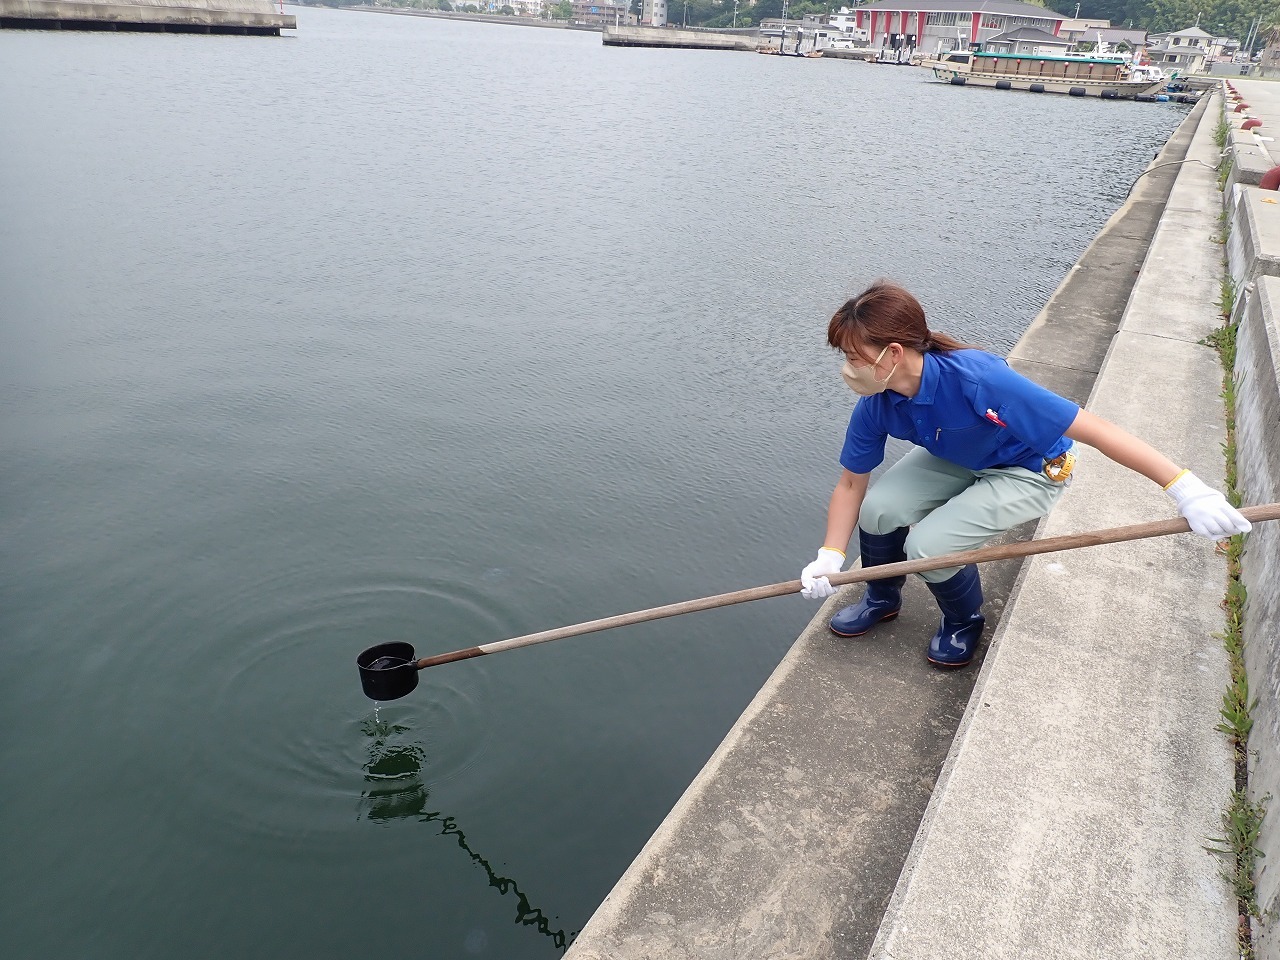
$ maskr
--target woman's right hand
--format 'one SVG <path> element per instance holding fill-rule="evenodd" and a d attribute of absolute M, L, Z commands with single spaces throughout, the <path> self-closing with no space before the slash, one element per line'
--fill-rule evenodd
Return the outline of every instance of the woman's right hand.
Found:
<path fill-rule="evenodd" d="M 831 548 L 823 547 L 818 552 L 817 558 L 803 569 L 800 577 L 802 584 L 801 595 L 807 599 L 824 599 L 833 595 L 836 591 L 827 578 L 831 574 L 840 572 L 844 565 L 846 558 L 842 552 Z"/>

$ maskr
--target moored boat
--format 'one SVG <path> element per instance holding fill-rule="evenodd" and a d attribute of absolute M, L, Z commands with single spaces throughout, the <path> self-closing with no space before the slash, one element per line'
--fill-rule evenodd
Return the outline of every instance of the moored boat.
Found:
<path fill-rule="evenodd" d="M 965 63 L 952 60 L 925 60 L 922 65 L 933 69 L 935 77 L 955 85 L 974 85 L 1009 90 L 1055 93 L 1111 99 L 1131 99 L 1138 95 L 1153 94 L 1163 86 L 1165 79 L 1137 73 L 1123 58 L 1056 55 L 1007 54 L 974 51 Z"/>

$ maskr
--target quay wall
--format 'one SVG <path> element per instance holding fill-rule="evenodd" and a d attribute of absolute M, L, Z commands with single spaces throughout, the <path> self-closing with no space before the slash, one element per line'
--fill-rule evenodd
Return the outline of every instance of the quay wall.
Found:
<path fill-rule="evenodd" d="M 281 29 L 296 29 L 296 16 L 278 13 L 278 6 L 267 0 L 130 0 L 126 3 L 106 0 L 0 0 L 0 27 L 36 29 L 145 30 L 165 31 L 251 33 L 277 35 Z"/>
<path fill-rule="evenodd" d="M 655 47 L 720 50 L 755 51 L 761 42 L 756 34 L 719 33 L 707 30 L 675 29 L 661 27 L 619 26 L 605 25 L 602 44 L 612 46 Z"/>
<path fill-rule="evenodd" d="M 1229 130 L 1224 158 L 1233 164 L 1223 197 L 1227 253 L 1227 270 L 1235 298 L 1233 320 L 1237 323 L 1235 368 L 1237 485 L 1245 504 L 1280 502 L 1280 193 L 1256 187 L 1260 174 L 1280 166 L 1280 150 L 1275 142 L 1241 128 L 1246 119 L 1262 120 L 1260 131 L 1275 136 L 1280 127 L 1280 84 L 1232 79 L 1221 115 Z M 1280 800 L 1280 523 L 1258 524 L 1247 540 L 1240 573 L 1246 592 L 1243 627 L 1245 659 L 1251 698 L 1256 698 L 1249 744 L 1249 794 L 1271 810 L 1263 819 L 1257 846 L 1263 855 L 1257 862 L 1257 901 L 1264 918 L 1253 925 L 1255 955 L 1261 960 L 1280 960 L 1280 812 L 1275 809 Z M 1249 104 L 1238 112 L 1236 104 Z"/>
<path fill-rule="evenodd" d="M 574 942 L 567 959 L 802 957 L 1192 956 L 1226 960 L 1235 944 L 1235 906 L 1215 860 L 1202 850 L 1231 787 L 1230 747 L 1213 727 L 1229 665 L 1212 632 L 1221 629 L 1225 563 L 1189 533 L 1152 550 L 1114 545 L 1105 558 L 1044 559 L 1029 599 L 1025 563 L 983 569 L 991 641 L 980 670 L 941 673 L 924 665 L 920 647 L 937 622 L 933 602 L 912 578 L 900 617 L 864 642 L 839 641 L 825 627 L 835 608 L 856 598 L 856 587 L 828 600 Z M 1198 341 L 1213 325 L 1221 249 L 1209 239 L 1215 218 L 1208 98 L 1203 98 L 1157 157 L 1010 354 L 1011 365 L 1057 392 L 1124 418 L 1208 481 L 1221 483 L 1223 425 L 1218 358 Z M 1104 469 L 1088 459 L 1056 534 L 1171 516 L 1172 505 L 1150 482 Z M 1004 836 L 1049 837 L 1051 842 L 1011 849 Z M 975 778 L 995 793 L 966 801 Z M 1177 244 L 1183 234 L 1205 241 L 1188 251 Z M 1117 924 L 1117 913 L 1131 909 L 1136 922 Z M 1045 580 L 1063 594 L 1045 602 Z M 1207 226 L 1184 229 L 1197 214 Z M 1144 310 L 1130 309 L 1141 288 Z M 1044 522 L 1015 536 L 1043 533 Z M 1150 397 L 1130 388 L 1150 383 Z"/>
<path fill-rule="evenodd" d="M 1232 664 L 1220 637 L 1225 630 L 1226 559 L 1210 542 L 1189 533 L 1029 558 L 997 635 L 870 954 L 874 960 L 1009 960 L 1031 956 L 1083 960 L 1101 957 L 1239 958 L 1237 900 L 1226 874 L 1231 861 L 1211 851 L 1236 784 L 1231 739 L 1217 727 Z M 1147 441 L 1215 488 L 1226 486 L 1226 412 L 1220 357 L 1206 339 L 1223 324 L 1219 304 L 1223 266 L 1215 136 L 1220 97 L 1203 98 L 1194 136 L 1154 232 L 1086 408 Z M 1053 536 L 1166 518 L 1175 510 L 1158 486 L 1086 446 L 1079 447 L 1078 476 L 1037 534 Z M 948 890 L 983 891 L 956 908 Z"/>

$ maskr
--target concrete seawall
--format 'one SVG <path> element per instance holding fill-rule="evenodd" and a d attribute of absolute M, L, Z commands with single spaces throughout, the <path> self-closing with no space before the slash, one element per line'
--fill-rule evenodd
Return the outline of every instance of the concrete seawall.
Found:
<path fill-rule="evenodd" d="M 1222 831 L 1221 817 L 1235 785 L 1231 743 L 1216 727 L 1231 664 L 1219 636 L 1225 629 L 1226 562 L 1210 543 L 1189 534 L 1028 559 L 872 951 L 877 960 L 1148 957 L 1224 960 L 1238 956 L 1236 900 L 1220 858 L 1205 849 Z M 1225 413 L 1219 357 L 1203 340 L 1218 327 L 1222 248 L 1214 239 L 1218 224 L 1213 133 L 1219 109 L 1216 97 L 1201 119 L 1088 403 L 1089 409 L 1146 439 L 1211 485 L 1224 486 Z M 1170 517 L 1174 507 L 1155 485 L 1086 447 L 1080 454 L 1080 476 L 1039 530 L 1046 536 Z M 983 891 L 956 903 L 946 890 Z"/>
<path fill-rule="evenodd" d="M 693 49 L 755 51 L 760 44 L 760 36 L 753 34 L 718 33 L 713 31 L 635 26 L 616 26 L 606 25 L 603 34 L 603 44 L 609 46 L 658 47 Z"/>
<path fill-rule="evenodd" d="M 1280 152 L 1275 141 L 1257 136 L 1262 132 L 1273 138 L 1280 129 L 1280 83 L 1231 79 L 1240 96 L 1227 101 L 1223 116 L 1229 127 L 1226 156 L 1233 162 L 1223 199 L 1227 240 L 1227 267 L 1235 291 L 1237 411 L 1236 415 L 1237 483 L 1246 505 L 1280 501 L 1280 193 L 1255 186 L 1263 173 L 1280 166 Z M 1263 821 L 1257 847 L 1264 854 L 1257 867 L 1257 901 L 1265 919 L 1254 923 L 1254 944 L 1258 960 L 1280 960 L 1280 815 L 1276 810 L 1280 790 L 1280 523 L 1260 524 L 1247 539 L 1241 576 L 1247 595 L 1244 611 L 1244 653 L 1251 695 L 1257 699 L 1249 742 L 1249 791 L 1253 800 L 1272 808 Z M 1250 117 L 1263 122 L 1257 132 L 1241 129 Z M 1237 113 L 1234 103 L 1250 104 Z"/>
<path fill-rule="evenodd" d="M 841 642 L 828 634 L 825 620 L 858 589 L 826 604 L 582 932 L 567 956 L 574 960 L 655 957 L 1016 957 L 1227 956 L 1235 935 L 1234 903 L 1213 859 L 1202 849 L 1231 786 L 1230 748 L 1213 727 L 1228 663 L 1212 632 L 1221 629 L 1225 565 L 1202 540 L 1186 536 L 1041 561 L 1035 575 L 1015 564 L 984 571 L 991 620 L 1004 611 L 981 673 L 940 674 L 923 666 L 919 647 L 936 622 L 932 600 L 912 581 L 900 620 L 867 642 Z M 1221 246 L 1212 243 L 1216 201 L 1208 99 L 1192 112 L 1011 353 L 1010 362 L 1030 377 L 1143 433 L 1209 482 L 1221 482 L 1223 421 L 1217 355 L 1196 341 L 1214 327 Z M 1081 477 L 1040 532 L 1065 533 L 1172 516 L 1172 505 L 1154 486 L 1098 457 L 1085 457 Z M 1198 244 L 1190 251 L 1176 243 L 1190 225 Z M 1177 635 L 1178 658 L 1161 656 L 1171 632 Z M 1117 922 L 1125 909 L 1143 922 Z"/>
<path fill-rule="evenodd" d="M 127 3 L 98 0 L 0 0 L 0 28 L 27 29 L 226 33 L 268 35 L 279 35 L 281 29 L 296 29 L 296 17 L 279 13 L 279 8 L 268 0 L 131 0 Z"/>

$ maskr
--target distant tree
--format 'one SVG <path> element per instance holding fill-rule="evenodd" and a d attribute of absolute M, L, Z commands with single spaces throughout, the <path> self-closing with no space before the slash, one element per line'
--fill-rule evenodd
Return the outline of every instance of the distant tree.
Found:
<path fill-rule="evenodd" d="M 499 14 L 504 15 L 511 16 L 515 14 L 514 8 L 509 5 L 505 4 L 499 8 Z"/>
<path fill-rule="evenodd" d="M 552 15 L 554 19 L 568 20 L 573 17 L 573 5 L 571 0 L 562 0 L 552 6 Z"/>
<path fill-rule="evenodd" d="M 454 8 L 453 7 L 449 0 L 437 0 L 437 9 L 444 12 L 452 12 Z"/>
<path fill-rule="evenodd" d="M 1180 30 L 1199 24 L 1200 28 L 1217 36 L 1228 36 L 1243 41 L 1256 18 L 1262 15 L 1264 24 L 1275 20 L 1276 0 L 1080 0 L 1079 17 L 1084 18 L 1108 19 L 1114 26 L 1159 33 Z M 1069 14 L 1075 11 L 1069 4 L 1057 4 Z"/>
<path fill-rule="evenodd" d="M 750 9 L 750 16 L 757 22 L 772 18 L 780 18 L 782 14 L 782 0 L 757 0 Z"/>

